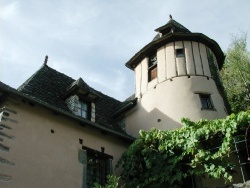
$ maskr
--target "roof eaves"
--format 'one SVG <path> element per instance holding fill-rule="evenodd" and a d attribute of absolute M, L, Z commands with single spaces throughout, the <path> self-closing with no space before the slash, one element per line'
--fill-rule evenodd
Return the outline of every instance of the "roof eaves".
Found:
<path fill-rule="evenodd" d="M 129 101 L 127 101 L 125 102 L 111 114 L 111 118 L 112 116 L 113 118 L 118 116 L 123 113 L 129 110 L 134 107 L 137 103 L 137 98 L 134 99 Z"/>
<path fill-rule="evenodd" d="M 0 84 L 0 90 L 1 90 L 10 94 L 15 95 L 16 95 L 30 101 L 50 109 L 58 113 L 74 119 L 79 121 L 84 124 L 93 126 L 94 127 L 103 131 L 105 131 L 114 135 L 118 136 L 131 142 L 135 140 L 135 138 L 129 135 L 113 130 L 92 122 L 83 118 L 79 117 L 75 115 L 65 111 L 61 109 L 44 102 L 35 98 L 24 94 L 17 91 L 16 89 L 12 88 L 11 87 L 4 84 Z"/>
<path fill-rule="evenodd" d="M 143 58 L 144 58 L 149 51 L 154 50 L 157 48 L 161 47 L 161 46 L 166 44 L 166 42 L 171 42 L 179 40 L 185 40 L 190 39 L 193 41 L 201 42 L 207 44 L 217 56 L 215 57 L 219 58 L 217 60 L 219 68 L 221 69 L 223 65 L 225 57 L 223 52 L 217 42 L 212 39 L 201 33 L 172 33 L 167 35 L 166 35 L 156 40 L 152 41 L 148 44 L 146 45 L 138 52 L 125 64 L 129 69 L 133 70 L 142 59 Z"/>

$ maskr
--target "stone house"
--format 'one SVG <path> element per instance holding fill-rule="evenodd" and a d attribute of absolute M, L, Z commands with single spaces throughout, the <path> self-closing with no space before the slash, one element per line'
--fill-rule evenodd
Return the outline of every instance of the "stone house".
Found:
<path fill-rule="evenodd" d="M 224 118 L 230 110 L 219 77 L 219 70 L 223 67 L 224 55 L 217 43 L 203 34 L 191 32 L 186 28 L 171 18 L 165 25 L 156 29 L 158 33 L 155 38 L 138 52 L 125 65 L 135 72 L 135 94 L 122 102 L 104 94 L 88 85 L 82 78 L 74 79 L 47 66 L 47 57 L 41 68 L 36 72 L 17 89 L 11 87 L 0 82 L 0 105 L 1 109 L 0 130 L 0 187 L 10 188 L 25 187 L 29 188 L 60 187 L 90 187 L 96 181 L 101 183 L 105 182 L 106 175 L 113 172 L 118 175 L 121 169 L 114 170 L 114 166 L 122 154 L 135 139 L 140 129 L 149 130 L 153 127 L 161 129 L 173 129 L 181 127 L 180 118 L 187 117 L 194 121 L 204 118 L 209 119 Z"/>

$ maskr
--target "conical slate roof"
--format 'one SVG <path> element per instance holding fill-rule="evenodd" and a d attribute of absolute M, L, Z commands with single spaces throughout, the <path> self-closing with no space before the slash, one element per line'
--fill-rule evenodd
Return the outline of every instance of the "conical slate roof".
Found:
<path fill-rule="evenodd" d="M 224 54 L 221 49 L 217 42 L 212 39 L 201 33 L 193 33 L 190 31 L 185 27 L 173 19 L 171 15 L 170 16 L 170 20 L 164 25 L 154 30 L 159 33 L 154 37 L 152 41 L 145 46 L 132 57 L 125 65 L 129 68 L 133 70 L 140 62 L 143 58 L 162 46 L 174 41 L 193 41 L 202 43 L 209 47 L 213 52 L 215 55 L 217 60 L 218 66 L 221 70 L 225 57 Z"/>
<path fill-rule="evenodd" d="M 167 22 L 168 23 L 154 30 L 157 32 L 162 33 L 162 35 L 164 35 L 170 33 L 191 33 L 188 29 L 173 19 L 171 17 L 170 20 Z"/>
<path fill-rule="evenodd" d="M 170 16 L 170 20 L 164 25 L 154 30 L 159 33 L 153 38 L 153 41 L 158 39 L 162 36 L 172 33 L 191 33 L 188 29 L 173 19 L 172 18 L 171 14 Z"/>

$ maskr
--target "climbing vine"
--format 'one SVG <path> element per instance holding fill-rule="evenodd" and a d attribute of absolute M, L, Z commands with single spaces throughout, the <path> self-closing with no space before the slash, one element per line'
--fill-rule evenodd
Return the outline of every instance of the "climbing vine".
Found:
<path fill-rule="evenodd" d="M 95 188 L 119 188 L 117 187 L 121 188 L 125 188 L 125 184 L 124 184 L 120 186 L 119 185 L 119 181 L 120 177 L 116 177 L 115 175 L 108 175 L 107 177 L 107 181 L 105 185 L 100 185 L 99 183 L 95 182 L 93 186 Z"/>
<path fill-rule="evenodd" d="M 203 176 L 204 175 L 214 178 L 223 178 L 227 181 L 232 181 L 235 164 L 230 163 L 230 154 L 235 150 L 234 145 L 234 140 L 235 136 L 244 134 L 250 123 L 250 111 L 246 111 L 231 115 L 224 119 L 210 120 L 201 120 L 197 122 L 193 122 L 186 118 L 182 119 L 183 127 L 179 129 L 170 131 L 168 130 L 163 131 L 154 129 L 148 132 L 144 131 L 140 131 L 140 136 L 128 149 L 122 156 L 117 165 L 117 167 L 122 166 L 123 170 L 121 177 L 130 179 L 128 187 L 146 187 L 153 185 L 164 183 L 168 185 L 179 185 L 187 178 L 193 175 Z"/>

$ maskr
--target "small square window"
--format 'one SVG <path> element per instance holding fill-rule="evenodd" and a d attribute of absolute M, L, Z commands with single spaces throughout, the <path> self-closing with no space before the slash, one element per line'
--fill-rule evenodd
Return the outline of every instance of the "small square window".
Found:
<path fill-rule="evenodd" d="M 211 98 L 212 97 L 208 94 L 199 94 L 200 99 L 201 103 L 202 110 L 203 109 L 215 110 L 214 109 L 213 104 Z"/>
<path fill-rule="evenodd" d="M 183 48 L 181 49 L 176 49 L 176 57 L 185 57 L 184 49 Z"/>

